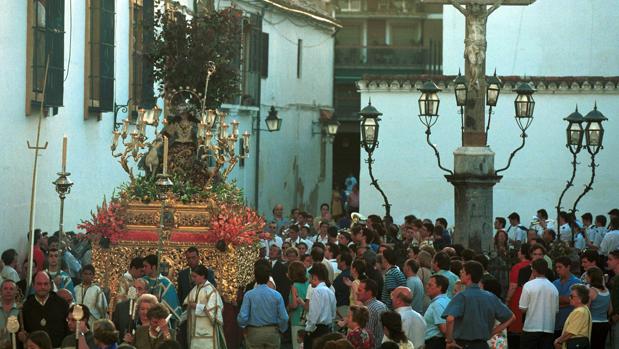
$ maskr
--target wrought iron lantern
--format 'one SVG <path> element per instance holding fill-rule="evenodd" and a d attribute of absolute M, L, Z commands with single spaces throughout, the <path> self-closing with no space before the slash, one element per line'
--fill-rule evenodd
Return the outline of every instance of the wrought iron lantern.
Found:
<path fill-rule="evenodd" d="M 267 130 L 270 132 L 278 131 L 280 129 L 281 125 L 282 119 L 278 118 L 278 113 L 274 106 L 271 106 L 267 117 L 265 121 L 265 122 L 267 126 Z"/>
<path fill-rule="evenodd" d="M 468 92 L 468 88 L 466 84 L 466 80 L 464 76 L 461 75 L 460 70 L 458 75 L 454 81 L 454 90 L 456 101 L 457 107 L 463 107 L 466 105 Z"/>
<path fill-rule="evenodd" d="M 361 143 L 365 150 L 369 153 L 373 153 L 378 144 L 379 124 L 381 114 L 375 107 L 371 105 L 371 100 L 367 106 L 362 109 L 359 113 L 361 117 L 361 123 L 360 121 L 362 139 Z"/>
<path fill-rule="evenodd" d="M 338 121 L 331 119 L 326 125 L 326 131 L 328 136 L 332 139 L 334 138 L 337 133 L 340 124 Z"/>
<path fill-rule="evenodd" d="M 491 107 L 495 107 L 498 101 L 502 84 L 501 80 L 498 78 L 495 71 L 493 76 L 490 76 L 487 81 L 486 94 L 486 104 Z"/>
<path fill-rule="evenodd" d="M 583 136 L 584 138 L 584 132 L 582 124 L 585 121 L 583 117 L 579 112 L 577 106 L 575 111 L 568 116 L 564 120 L 568 122 L 567 131 L 566 129 L 567 141 L 566 146 L 570 148 L 574 152 L 578 152 L 582 146 Z"/>
<path fill-rule="evenodd" d="M 427 81 L 418 90 L 422 93 L 418 101 L 419 105 L 419 116 L 423 124 L 429 129 L 437 120 L 438 116 L 440 101 L 438 94 L 441 90 L 436 85 L 433 81 Z"/>
<path fill-rule="evenodd" d="M 584 118 L 587 123 L 585 129 L 586 144 L 588 152 L 592 154 L 596 154 L 603 146 L 603 141 L 604 129 L 601 122 L 608 120 L 602 113 L 597 110 L 597 103 L 596 103 L 593 110 L 588 113 Z"/>
<path fill-rule="evenodd" d="M 536 90 L 530 86 L 532 85 L 523 82 L 519 84 L 517 88 L 513 91 L 517 93 L 517 96 L 514 103 L 515 107 L 515 114 L 516 120 L 520 128 L 524 132 L 529 126 L 532 121 L 535 103 L 532 95 Z"/>

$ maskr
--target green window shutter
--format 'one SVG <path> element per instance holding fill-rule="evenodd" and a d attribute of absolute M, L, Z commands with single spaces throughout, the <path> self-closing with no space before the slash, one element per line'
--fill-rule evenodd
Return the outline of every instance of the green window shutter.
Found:
<path fill-rule="evenodd" d="M 45 66 L 46 56 L 50 57 L 46 88 L 45 106 L 50 107 L 58 107 L 63 105 L 64 56 L 64 4 L 65 0 L 47 0 L 45 19 L 46 24 L 45 33 L 45 57 L 38 57 L 35 61 L 40 62 L 39 66 L 43 66 L 42 74 L 45 75 Z"/>
<path fill-rule="evenodd" d="M 100 88 L 101 94 L 100 99 L 100 111 L 112 111 L 114 102 L 114 37 L 115 33 L 114 22 L 115 11 L 114 4 L 114 0 L 101 0 L 100 9 L 101 13 L 100 18 L 100 38 L 99 42 L 100 48 Z"/>
<path fill-rule="evenodd" d="M 267 78 L 268 76 L 268 68 L 269 46 L 269 34 L 267 33 L 261 33 L 260 46 L 261 46 L 260 65 L 260 74 L 262 78 Z"/>
<path fill-rule="evenodd" d="M 152 52 L 154 45 L 154 4 L 153 0 L 143 0 L 143 52 L 145 53 L 142 57 L 142 88 L 141 99 L 139 107 L 144 108 L 152 108 L 156 102 L 153 89 L 154 85 L 153 65 L 148 56 L 150 52 Z"/>

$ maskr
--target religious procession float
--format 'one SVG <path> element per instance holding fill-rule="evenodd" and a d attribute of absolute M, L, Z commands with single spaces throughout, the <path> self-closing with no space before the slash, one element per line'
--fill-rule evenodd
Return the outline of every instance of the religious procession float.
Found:
<path fill-rule="evenodd" d="M 104 201 L 91 218 L 78 226 L 93 238 L 93 261 L 100 283 L 114 293 L 133 256 L 159 255 L 159 270 L 174 281 L 178 272 L 185 267 L 184 250 L 193 245 L 199 249 L 202 263 L 215 271 L 219 291 L 224 301 L 235 302 L 237 290 L 253 279 L 253 264 L 259 253 L 258 242 L 264 223 L 263 218 L 245 205 L 242 192 L 228 177 L 238 161 L 245 158 L 249 152 L 249 132 L 239 135 L 239 122 L 227 120 L 226 114 L 206 107 L 206 98 L 210 76 L 215 73 L 215 65 L 209 61 L 204 93 L 185 86 L 165 92 L 166 115 L 160 123 L 161 110 L 156 106 L 152 109 L 140 109 L 134 124 L 127 118 L 119 129 L 113 132 L 112 153 L 129 176 L 129 181 L 121 186 L 109 202 Z"/>

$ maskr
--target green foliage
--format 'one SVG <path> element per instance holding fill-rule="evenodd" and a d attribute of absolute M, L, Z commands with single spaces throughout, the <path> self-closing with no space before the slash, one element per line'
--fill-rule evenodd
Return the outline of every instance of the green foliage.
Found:
<path fill-rule="evenodd" d="M 160 82 L 159 91 L 161 96 L 167 91 L 181 87 L 189 87 L 203 93 L 206 79 L 206 66 L 208 61 L 213 61 L 217 68 L 210 80 L 207 97 L 207 107 L 216 108 L 239 93 L 239 78 L 238 65 L 240 60 L 241 26 L 242 17 L 239 11 L 229 8 L 219 11 L 201 12 L 190 18 L 179 12 L 172 14 L 163 12 L 161 5 L 155 15 L 158 28 L 156 32 L 154 50 L 150 56 L 155 69 L 155 78 Z"/>
<path fill-rule="evenodd" d="M 178 178 L 171 179 L 174 184 L 171 190 L 176 200 L 185 204 L 198 203 L 204 203 L 213 200 L 222 203 L 234 204 L 238 205 L 243 204 L 243 193 L 241 189 L 237 187 L 235 181 L 228 183 L 222 182 L 216 183 L 208 190 L 194 185 L 189 182 L 184 182 Z M 119 195 L 122 199 L 147 203 L 158 200 L 158 191 L 155 178 L 148 176 L 137 176 L 134 181 L 122 184 L 118 189 Z"/>

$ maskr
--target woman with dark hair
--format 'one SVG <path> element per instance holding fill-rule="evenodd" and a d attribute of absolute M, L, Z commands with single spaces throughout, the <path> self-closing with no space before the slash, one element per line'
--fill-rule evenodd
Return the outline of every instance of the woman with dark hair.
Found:
<path fill-rule="evenodd" d="M 369 312 L 368 307 L 356 305 L 351 305 L 346 321 L 346 324 L 348 328 L 347 339 L 355 349 L 375 349 L 374 339 L 371 333 L 366 330 L 366 325 L 369 319 Z"/>
<path fill-rule="evenodd" d="M 381 314 L 381 322 L 383 326 L 384 335 L 383 339 L 383 343 L 389 341 L 394 342 L 398 344 L 399 349 L 413 349 L 414 347 L 411 341 L 409 341 L 402 329 L 402 322 L 400 314 L 394 311 L 386 311 Z"/>
<path fill-rule="evenodd" d="M 570 303 L 574 308 L 568 317 L 563 327 L 562 335 L 554 341 L 554 349 L 566 349 L 569 343 L 571 347 L 575 347 L 587 349 L 591 347 L 590 339 L 592 326 L 592 319 L 591 314 L 587 305 L 589 302 L 589 290 L 585 285 L 579 284 L 571 285 Z M 599 347 L 592 347 L 596 349 Z"/>
<path fill-rule="evenodd" d="M 610 293 L 604 284 L 604 276 L 602 270 L 597 267 L 592 267 L 587 270 L 585 275 L 590 286 L 589 290 L 590 302 L 589 307 L 592 318 L 591 347 L 594 348 L 603 348 L 605 344 L 610 327 L 608 319 L 608 315 L 611 301 Z"/>
<path fill-rule="evenodd" d="M 343 281 L 350 289 L 350 305 L 356 305 L 361 303 L 357 301 L 357 291 L 360 281 L 364 280 L 368 278 L 366 274 L 366 266 L 365 262 L 361 259 L 356 259 L 351 266 L 351 274 L 353 281 L 345 277 Z"/>
<path fill-rule="evenodd" d="M 88 348 L 93 349 L 97 348 L 94 338 L 93 333 L 89 327 L 90 311 L 86 305 L 82 305 L 83 316 L 79 324 L 79 328 L 77 332 L 79 336 L 78 341 L 79 339 L 80 348 Z M 77 304 L 70 305 L 67 321 L 68 327 L 71 334 L 67 335 L 62 341 L 61 348 L 76 348 L 76 336 L 77 322 L 73 316 L 73 311 L 76 305 Z"/>
<path fill-rule="evenodd" d="M 505 231 L 501 229 L 502 230 L 498 230 L 494 237 L 494 245 L 496 252 L 500 255 L 507 255 L 509 251 L 508 243 L 509 241 L 508 235 Z"/>
<path fill-rule="evenodd" d="M 35 331 L 28 334 L 26 341 L 26 349 L 52 349 L 52 345 L 51 340 L 49 336 L 46 332 L 42 331 Z"/>
<path fill-rule="evenodd" d="M 305 301 L 307 295 L 307 291 L 309 283 L 307 277 L 306 267 L 301 261 L 294 261 L 288 264 L 288 272 L 287 276 L 293 284 L 290 290 L 288 309 L 290 312 L 290 318 L 292 342 L 293 349 L 298 349 L 300 344 L 299 339 L 298 332 L 304 328 L 303 317 Z"/>

